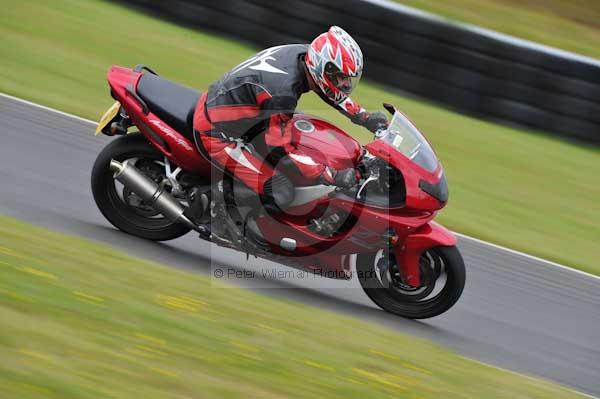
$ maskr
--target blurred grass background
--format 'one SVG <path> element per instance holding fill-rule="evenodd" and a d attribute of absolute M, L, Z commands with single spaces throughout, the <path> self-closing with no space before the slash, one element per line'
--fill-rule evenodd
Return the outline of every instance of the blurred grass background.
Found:
<path fill-rule="evenodd" d="M 449 205 L 442 211 L 439 220 L 454 230 L 585 270 L 600 275 L 600 203 L 600 149 L 572 144 L 535 132 L 498 125 L 439 108 L 428 103 L 394 94 L 379 86 L 362 81 L 353 97 L 370 110 L 380 109 L 383 101 L 394 103 L 408 115 L 427 135 L 445 166 L 451 192 Z M 65 0 L 16 2 L 0 0 L 0 35 L 2 39 L 0 50 L 0 91 L 11 94 L 96 120 L 112 102 L 105 77 L 110 64 L 131 66 L 141 62 L 150 65 L 165 77 L 202 90 L 223 73 L 254 53 L 257 49 L 208 33 L 182 28 L 110 2 Z M 305 111 L 325 117 L 353 134 L 363 142 L 369 141 L 370 134 L 353 124 L 321 101 L 313 94 L 304 96 L 300 106 Z M 469 13 L 478 14 L 491 7 L 488 2 L 464 3 Z M 563 37 L 565 33 L 549 23 L 543 30 L 550 36 Z M 524 14 L 532 2 L 524 1 L 522 7 Z M 513 22 L 507 16 L 506 25 Z"/>
<path fill-rule="evenodd" d="M 504 33 L 595 58 L 600 59 L 600 1 L 596 0 L 442 0 L 397 0 L 397 2 L 437 14 L 453 20 L 468 23 Z"/>
<path fill-rule="evenodd" d="M 218 289 L 208 276 L 181 271 L 127 256 L 103 245 L 51 232 L 0 216 L 0 397 L 25 399 L 104 398 L 284 398 L 487 398 L 570 398 L 583 397 L 549 382 L 493 368 L 457 355 L 429 342 L 401 334 L 369 323 L 288 301 L 266 297 L 238 288 Z"/>

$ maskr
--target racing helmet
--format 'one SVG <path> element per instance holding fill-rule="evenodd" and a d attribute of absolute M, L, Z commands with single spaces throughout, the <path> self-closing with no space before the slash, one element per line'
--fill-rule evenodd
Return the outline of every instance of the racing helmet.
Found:
<path fill-rule="evenodd" d="M 338 26 L 332 26 L 327 32 L 323 33 L 313 40 L 305 57 L 306 66 L 312 78 L 324 95 L 337 104 L 345 100 L 356 86 L 362 74 L 363 64 L 363 56 L 360 48 L 356 42 L 348 33 Z"/>

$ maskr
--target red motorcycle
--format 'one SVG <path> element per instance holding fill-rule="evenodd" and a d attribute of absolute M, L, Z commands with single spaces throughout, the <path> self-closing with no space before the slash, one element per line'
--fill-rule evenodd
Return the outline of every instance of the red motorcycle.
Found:
<path fill-rule="evenodd" d="M 459 298 L 465 285 L 465 268 L 453 234 L 432 220 L 447 202 L 448 191 L 443 169 L 428 142 L 414 125 L 391 105 L 383 105 L 393 116 L 388 129 L 377 133 L 374 140 L 363 147 L 348 134 L 322 119 L 297 113 L 290 123 L 295 144 L 314 160 L 337 170 L 354 167 L 362 171 L 363 178 L 356 187 L 344 189 L 304 181 L 301 176 L 289 176 L 296 185 L 295 201 L 284 212 L 272 215 L 250 198 L 253 193 L 226 173 L 218 183 L 211 175 L 211 163 L 197 151 L 192 127 L 193 113 L 201 93 L 161 78 L 146 66 L 139 65 L 133 69 L 113 66 L 107 75 L 113 98 L 117 101 L 102 117 L 96 132 L 119 137 L 104 148 L 93 166 L 92 187 L 95 201 L 106 219 L 122 231 L 147 239 L 159 241 L 175 239 L 215 219 L 215 185 L 223 195 L 225 215 L 219 215 L 219 234 L 212 234 L 210 240 L 217 244 L 330 278 L 349 279 L 355 274 L 367 295 L 384 310 L 404 317 L 417 319 L 433 317 L 447 311 Z M 239 147 L 253 151 L 253 145 L 239 141 Z M 200 192 L 203 200 L 192 202 L 192 196 Z M 189 208 L 198 203 L 192 218 Z"/>

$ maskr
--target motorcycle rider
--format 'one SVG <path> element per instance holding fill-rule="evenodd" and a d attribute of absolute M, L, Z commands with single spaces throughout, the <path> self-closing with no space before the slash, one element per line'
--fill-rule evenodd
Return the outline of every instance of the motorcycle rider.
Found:
<path fill-rule="evenodd" d="M 290 127 L 286 124 L 292 117 L 301 95 L 311 90 L 354 122 L 374 132 L 387 126 L 387 119 L 382 112 L 369 113 L 349 97 L 361 77 L 363 66 L 363 55 L 358 45 L 352 37 L 340 27 L 332 26 L 329 30 L 315 38 L 311 44 L 295 44 L 278 46 L 266 49 L 238 65 L 209 87 L 208 91 L 201 96 L 194 114 L 194 127 L 196 144 L 201 153 L 220 169 L 232 174 L 249 188 L 258 194 L 270 212 L 279 212 L 292 202 L 294 197 L 294 186 L 290 179 L 278 169 L 292 170 L 317 183 L 346 187 L 354 186 L 360 177 L 355 169 L 333 170 L 313 160 L 294 145 Z M 267 154 L 269 162 L 246 145 L 262 133 Z"/>

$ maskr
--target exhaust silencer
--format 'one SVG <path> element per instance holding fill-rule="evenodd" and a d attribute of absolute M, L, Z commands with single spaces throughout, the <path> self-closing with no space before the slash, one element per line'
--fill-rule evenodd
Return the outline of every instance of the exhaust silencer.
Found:
<path fill-rule="evenodd" d="M 151 206 L 172 221 L 181 223 L 194 230 L 198 231 L 198 227 L 188 218 L 184 214 L 184 209 L 172 195 L 138 170 L 135 166 L 128 164 L 128 162 L 121 163 L 112 159 L 109 168 L 114 174 L 112 177 L 131 190 L 137 195 L 146 203 Z"/>

